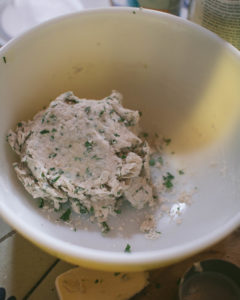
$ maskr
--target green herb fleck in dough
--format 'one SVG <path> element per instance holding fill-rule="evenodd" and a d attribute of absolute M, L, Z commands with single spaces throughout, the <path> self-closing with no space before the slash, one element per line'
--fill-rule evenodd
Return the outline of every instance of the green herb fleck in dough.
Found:
<path fill-rule="evenodd" d="M 183 175 L 184 173 L 184 171 L 182 170 L 180 170 L 178 171 L 179 175 Z"/>
<path fill-rule="evenodd" d="M 60 217 L 61 220 L 65 221 L 69 221 L 70 220 L 71 210 L 69 207 Z"/>
<path fill-rule="evenodd" d="M 113 139 L 109 141 L 109 144 L 112 145 L 116 144 L 118 142 L 114 139 Z"/>
<path fill-rule="evenodd" d="M 89 106 L 84 109 L 84 111 L 87 113 L 85 114 L 89 114 L 91 111 L 91 107 Z"/>
<path fill-rule="evenodd" d="M 95 155 L 90 158 L 92 159 L 99 160 L 103 159 L 101 158 L 96 155 Z"/>
<path fill-rule="evenodd" d="M 4 63 L 6 64 L 7 62 L 6 56 L 3 56 L 2 58 Z"/>
<path fill-rule="evenodd" d="M 108 224 L 107 225 L 107 221 L 106 223 L 105 221 L 101 223 L 102 227 L 102 233 L 108 233 L 110 230 L 110 228 Z"/>
<path fill-rule="evenodd" d="M 173 185 L 172 181 L 175 177 L 170 173 L 168 171 L 166 176 L 163 176 L 163 185 L 168 189 L 172 188 L 173 186 Z"/>
<path fill-rule="evenodd" d="M 74 160 L 77 161 L 82 161 L 82 158 L 80 157 L 74 157 Z"/>
<path fill-rule="evenodd" d="M 44 199 L 40 198 L 39 199 L 38 207 L 41 208 L 45 207 L 44 206 Z"/>
<path fill-rule="evenodd" d="M 67 97 L 66 96 L 65 101 L 67 104 L 76 104 L 80 102 L 78 100 Z"/>
<path fill-rule="evenodd" d="M 51 183 L 53 183 L 57 182 L 57 180 L 62 176 L 58 176 L 52 180 L 51 179 Z"/>
<path fill-rule="evenodd" d="M 86 141 L 85 144 L 85 146 L 88 152 L 92 151 L 93 147 L 93 142 Z"/>
<path fill-rule="evenodd" d="M 153 158 L 152 157 L 149 161 L 149 165 L 152 166 L 156 165 L 155 164 L 155 159 Z"/>
<path fill-rule="evenodd" d="M 99 116 L 100 117 L 104 114 L 105 110 L 101 110 L 103 111 L 100 111 Z"/>
<path fill-rule="evenodd" d="M 45 129 L 44 129 L 40 131 L 40 134 L 45 134 L 49 133 L 49 130 Z"/>
<path fill-rule="evenodd" d="M 57 153 L 53 153 L 49 154 L 48 158 L 55 158 L 57 155 Z"/>

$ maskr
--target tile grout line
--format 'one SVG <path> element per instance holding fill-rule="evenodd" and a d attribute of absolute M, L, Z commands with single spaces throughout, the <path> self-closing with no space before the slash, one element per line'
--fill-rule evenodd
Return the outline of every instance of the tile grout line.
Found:
<path fill-rule="evenodd" d="M 0 243 L 4 241 L 15 234 L 17 233 L 15 232 L 17 231 L 13 230 L 7 233 L 7 234 L 0 238 Z"/>
<path fill-rule="evenodd" d="M 45 272 L 35 284 L 27 293 L 22 299 L 23 300 L 27 300 L 32 294 L 35 290 L 47 276 L 58 263 L 59 263 L 60 259 L 56 259 L 55 261 Z"/>

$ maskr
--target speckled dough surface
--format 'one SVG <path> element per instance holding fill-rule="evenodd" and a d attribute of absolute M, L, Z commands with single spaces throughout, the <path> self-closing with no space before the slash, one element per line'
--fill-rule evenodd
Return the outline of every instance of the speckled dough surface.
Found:
<path fill-rule="evenodd" d="M 19 123 L 15 131 L 10 130 L 7 137 L 12 148 L 20 157 L 20 162 L 13 164 L 18 177 L 28 192 L 35 198 L 41 198 L 52 202 L 57 210 L 62 203 L 69 202 L 73 210 L 78 213 L 88 211 L 99 223 L 107 220 L 109 214 L 116 215 L 123 199 L 127 199 L 136 209 L 141 209 L 146 203 L 153 205 L 152 186 L 150 181 L 149 160 L 149 145 L 137 136 L 139 116 L 139 112 L 123 108 L 121 104 L 121 95 L 114 91 L 110 96 L 100 100 L 94 100 L 80 99 L 71 92 L 64 93 L 51 102 L 48 108 L 41 111 L 30 121 Z"/>

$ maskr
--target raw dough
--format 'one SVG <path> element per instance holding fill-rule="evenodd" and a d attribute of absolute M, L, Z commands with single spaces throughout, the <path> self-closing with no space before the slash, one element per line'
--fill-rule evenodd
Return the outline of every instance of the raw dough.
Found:
<path fill-rule="evenodd" d="M 139 112 L 123 108 L 121 104 L 121 96 L 118 92 L 114 92 L 103 100 L 94 100 L 80 99 L 71 92 L 67 92 L 52 101 L 47 109 L 40 111 L 31 121 L 19 123 L 15 131 L 10 130 L 7 138 L 12 148 L 20 157 L 20 163 L 14 163 L 16 174 L 28 192 L 35 198 L 41 198 L 53 202 L 55 208 L 59 209 L 62 203 L 68 202 L 74 211 L 78 213 L 87 213 L 93 216 L 101 223 L 105 222 L 109 215 L 116 215 L 123 199 L 127 199 L 135 208 L 140 209 L 147 203 L 153 205 L 152 186 L 150 181 L 149 158 L 149 145 L 137 136 L 138 128 Z"/>

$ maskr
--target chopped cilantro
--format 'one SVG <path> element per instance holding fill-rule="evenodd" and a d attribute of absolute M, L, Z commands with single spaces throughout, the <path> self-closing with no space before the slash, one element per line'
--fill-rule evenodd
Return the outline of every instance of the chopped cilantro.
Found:
<path fill-rule="evenodd" d="M 129 253 L 131 253 L 131 247 L 128 243 L 125 248 L 124 252 Z"/>
<path fill-rule="evenodd" d="M 124 154 L 120 157 L 123 159 L 126 159 L 127 156 Z"/>
<path fill-rule="evenodd" d="M 175 177 L 170 173 L 168 171 L 166 176 L 163 176 L 163 181 L 164 179 L 163 185 L 167 188 L 169 189 L 173 187 L 173 185 L 172 181 Z"/>
<path fill-rule="evenodd" d="M 113 135 L 116 137 L 120 137 L 120 135 L 116 133 Z"/>
<path fill-rule="evenodd" d="M 83 191 L 85 189 L 81 187 L 76 187 L 75 191 L 74 192 L 76 195 L 79 191 Z"/>
<path fill-rule="evenodd" d="M 118 142 L 114 139 L 113 139 L 109 141 L 109 144 L 112 145 L 116 144 Z"/>
<path fill-rule="evenodd" d="M 83 159 L 80 157 L 74 157 L 74 160 L 77 161 L 81 161 Z"/>
<path fill-rule="evenodd" d="M 104 133 L 105 131 L 103 129 L 99 129 L 99 133 Z"/>
<path fill-rule="evenodd" d="M 89 106 L 84 109 L 84 111 L 87 113 L 85 114 L 89 114 L 91 111 L 91 107 Z"/>
<path fill-rule="evenodd" d="M 61 220 L 65 221 L 69 221 L 71 213 L 71 209 L 69 207 L 60 217 Z"/>
<path fill-rule="evenodd" d="M 163 140 L 167 146 L 171 143 L 171 139 L 169 138 L 163 138 Z"/>
<path fill-rule="evenodd" d="M 146 132 L 143 132 L 142 134 L 144 138 L 146 138 L 150 135 Z"/>
<path fill-rule="evenodd" d="M 140 117 L 142 117 L 142 112 L 140 111 L 138 112 Z"/>
<path fill-rule="evenodd" d="M 56 132 L 58 131 L 54 128 L 53 127 L 52 132 Z"/>
<path fill-rule="evenodd" d="M 54 122 L 55 120 L 56 122 L 57 118 L 55 114 L 51 114 L 50 117 Z"/>
<path fill-rule="evenodd" d="M 97 278 L 94 282 L 95 284 L 99 283 L 99 280 Z"/>
<path fill-rule="evenodd" d="M 124 122 L 125 120 L 125 118 L 121 117 L 120 117 L 118 121 L 119 122 Z"/>
<path fill-rule="evenodd" d="M 90 158 L 92 159 L 99 160 L 103 159 L 101 158 L 96 155 L 95 155 Z"/>
<path fill-rule="evenodd" d="M 69 143 L 68 148 L 71 148 L 72 146 L 72 144 L 70 144 Z"/>
<path fill-rule="evenodd" d="M 92 151 L 93 146 L 93 142 L 86 141 L 85 144 L 84 144 L 88 152 Z"/>
<path fill-rule="evenodd" d="M 79 101 L 71 98 L 72 97 L 67 96 L 64 101 L 68 104 L 75 104 L 79 103 Z"/>
<path fill-rule="evenodd" d="M 57 153 L 53 153 L 49 154 L 48 158 L 53 158 L 57 156 Z"/>
<path fill-rule="evenodd" d="M 22 127 L 22 123 L 20 121 L 17 125 L 18 127 Z"/>
<path fill-rule="evenodd" d="M 53 167 L 48 170 L 53 171 L 55 170 L 55 167 Z"/>
<path fill-rule="evenodd" d="M 110 228 L 108 224 L 107 225 L 107 221 L 106 223 L 105 221 L 101 223 L 102 227 L 102 233 L 106 233 L 110 231 Z"/>
<path fill-rule="evenodd" d="M 149 161 L 149 165 L 152 166 L 156 165 L 155 164 L 155 159 L 153 158 L 152 157 Z"/>
<path fill-rule="evenodd" d="M 44 206 L 44 199 L 43 198 L 39 198 L 38 208 L 39 206 L 39 208 L 43 208 Z"/>
<path fill-rule="evenodd" d="M 101 110 L 103 111 L 100 111 L 99 116 L 100 117 L 104 114 L 105 110 Z"/>
<path fill-rule="evenodd" d="M 115 271 L 114 276 L 118 276 L 122 273 L 119 272 L 116 272 Z"/>
<path fill-rule="evenodd" d="M 178 171 L 179 175 L 183 175 L 184 173 L 184 171 L 182 170 L 180 170 Z"/>
<path fill-rule="evenodd" d="M 79 202 L 79 210 L 81 214 L 87 214 L 88 212 L 87 208 Z"/>
<path fill-rule="evenodd" d="M 125 126 L 128 127 L 134 126 L 135 124 L 133 118 L 132 120 L 125 122 Z"/>
<path fill-rule="evenodd" d="M 60 177 L 61 176 L 58 176 L 52 180 L 51 179 L 51 183 L 55 183 Z"/>
<path fill-rule="evenodd" d="M 45 134 L 49 133 L 49 130 L 45 129 L 44 128 L 41 132 L 40 130 L 40 134 Z"/>
<path fill-rule="evenodd" d="M 6 64 L 7 62 L 7 60 L 5 56 L 2 57 L 4 63 Z"/>

